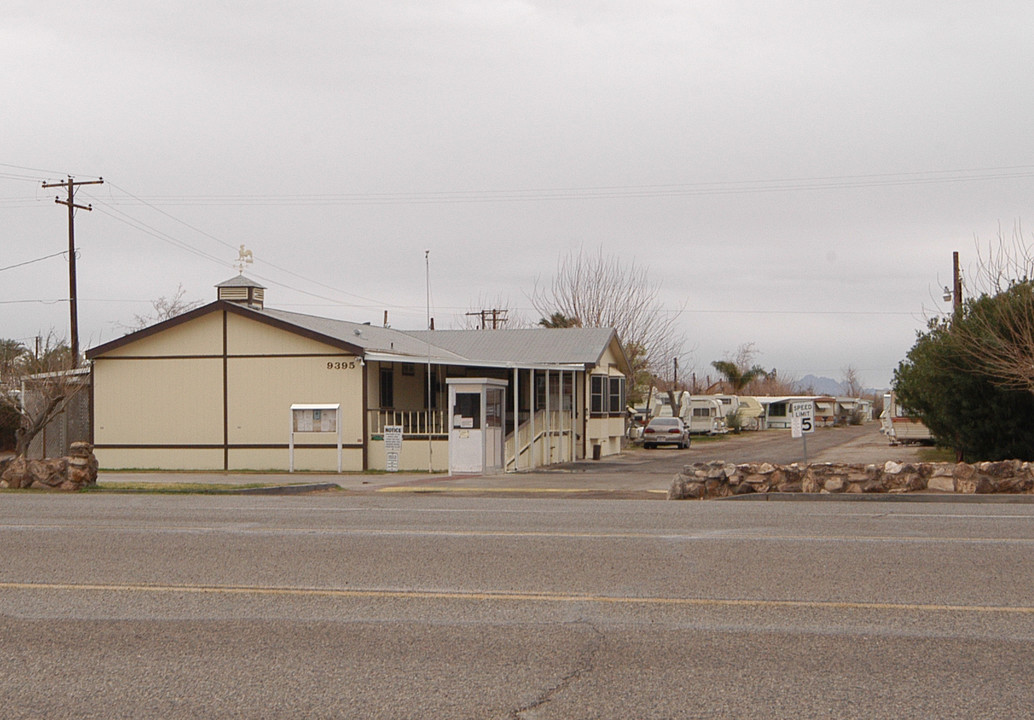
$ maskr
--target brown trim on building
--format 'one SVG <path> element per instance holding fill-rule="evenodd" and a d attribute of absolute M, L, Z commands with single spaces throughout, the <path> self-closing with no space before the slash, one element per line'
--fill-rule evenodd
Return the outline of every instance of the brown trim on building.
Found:
<path fill-rule="evenodd" d="M 139 450 L 154 450 L 158 449 L 183 450 L 187 449 L 204 450 L 222 450 L 225 446 L 221 444 L 171 444 L 101 444 L 95 445 L 95 449 Z"/>
<path fill-rule="evenodd" d="M 349 353 L 309 353 L 287 354 L 243 354 L 239 355 L 229 354 L 225 355 L 228 359 L 255 359 L 278 358 L 332 358 L 359 357 Z M 120 356 L 103 359 L 107 360 L 185 360 L 208 359 L 219 359 L 225 356 L 221 354 L 197 355 L 158 355 Z"/>
<path fill-rule="evenodd" d="M 91 349 L 85 353 L 88 360 L 126 345 L 203 316 L 219 309 L 224 301 L 217 301 L 204 306 L 122 337 Z"/>
<path fill-rule="evenodd" d="M 224 466 L 224 470 L 229 470 L 229 429 L 228 382 L 228 316 L 225 310 L 222 314 L 222 363 L 223 367 L 222 378 L 223 425 Z"/>
<path fill-rule="evenodd" d="M 133 356 L 122 356 L 99 358 L 106 361 L 139 360 L 193 360 L 220 359 L 223 357 L 222 353 L 213 353 L 204 355 L 159 355 L 149 356 L 145 355 Z"/>
<path fill-rule="evenodd" d="M 364 349 L 359 346 L 332 336 L 326 335 L 265 315 L 261 311 L 234 303 L 226 303 L 226 310 L 240 316 L 252 319 L 293 334 L 344 350 L 355 356 L 360 356 L 364 354 Z"/>
<path fill-rule="evenodd" d="M 219 444 L 106 444 L 96 445 L 95 449 L 106 450 L 221 450 L 225 448 L 231 450 L 288 450 L 290 446 L 286 443 L 266 444 L 242 444 L 225 445 Z M 295 449 L 329 449 L 336 450 L 336 443 L 319 444 L 315 443 L 295 443 Z M 342 450 L 365 450 L 365 446 L 357 443 L 342 444 Z"/>
<path fill-rule="evenodd" d="M 587 371 L 579 374 L 582 386 L 582 444 L 582 460 L 592 457 L 589 447 L 588 427 L 589 415 L 589 377 L 588 368 Z"/>
<path fill-rule="evenodd" d="M 89 394 L 88 399 L 89 429 L 89 434 L 88 439 L 91 445 L 94 445 L 95 433 L 94 388 L 94 384 L 95 374 L 93 366 L 91 364 L 90 373 L 90 381 L 88 389 Z"/>
<path fill-rule="evenodd" d="M 361 356 L 349 353 L 287 353 L 283 354 L 269 353 L 263 353 L 259 354 L 231 354 L 227 356 L 231 359 L 257 359 L 280 358 L 357 358 Z"/>
<path fill-rule="evenodd" d="M 230 446 L 230 450 L 260 450 L 265 449 L 288 450 L 290 446 L 286 443 L 280 444 L 234 444 Z M 336 450 L 337 446 L 336 443 L 328 443 L 324 444 L 316 443 L 295 443 L 295 449 L 329 449 Z M 342 450 L 365 450 L 365 446 L 358 443 L 342 443 Z"/>
<path fill-rule="evenodd" d="M 368 446 L 370 439 L 369 428 L 368 397 L 368 381 L 369 363 L 362 363 L 362 376 L 361 380 L 362 384 L 362 429 L 363 436 L 362 468 L 366 472 L 369 468 Z"/>
<path fill-rule="evenodd" d="M 91 359 L 169 329 L 216 311 L 223 311 L 225 320 L 226 313 L 231 313 L 313 340 L 335 347 L 357 356 L 363 355 L 363 348 L 340 339 L 299 327 L 293 324 L 264 315 L 262 311 L 225 300 L 217 300 L 214 302 L 191 311 L 91 349 L 86 352 L 87 359 Z"/>

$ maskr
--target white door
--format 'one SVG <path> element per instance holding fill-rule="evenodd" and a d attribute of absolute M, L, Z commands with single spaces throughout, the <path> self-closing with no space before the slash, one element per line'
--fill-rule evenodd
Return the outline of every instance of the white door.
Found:
<path fill-rule="evenodd" d="M 484 468 L 484 453 L 481 404 L 481 392 L 464 392 L 456 391 L 452 411 L 449 448 L 450 462 L 450 472 L 456 473 L 481 474 Z"/>

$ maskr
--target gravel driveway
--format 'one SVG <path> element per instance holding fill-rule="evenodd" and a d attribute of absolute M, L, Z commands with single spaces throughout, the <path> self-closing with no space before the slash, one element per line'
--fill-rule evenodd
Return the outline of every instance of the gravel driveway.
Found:
<path fill-rule="evenodd" d="M 635 462 L 638 472 L 677 472 L 685 464 L 721 461 L 739 464 L 753 462 L 770 462 L 774 464 L 788 464 L 805 461 L 805 443 L 800 439 L 793 439 L 789 430 L 769 430 L 761 432 L 750 432 L 718 438 L 696 438 L 690 450 L 662 448 L 647 451 L 640 447 L 631 448 L 611 463 Z M 874 422 L 866 425 L 818 429 L 807 437 L 807 463 L 839 462 L 865 464 L 882 464 L 889 460 L 900 462 L 918 461 L 921 445 L 893 446 L 880 431 L 880 425 Z"/>

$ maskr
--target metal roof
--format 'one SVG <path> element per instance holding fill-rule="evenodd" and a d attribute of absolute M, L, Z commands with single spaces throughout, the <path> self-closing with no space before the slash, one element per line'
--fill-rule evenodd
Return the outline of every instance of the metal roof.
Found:
<path fill-rule="evenodd" d="M 426 361 L 430 355 L 431 362 L 444 363 L 510 366 L 595 365 L 616 335 L 611 328 L 565 328 L 561 329 L 539 328 L 508 330 L 448 330 L 406 331 L 271 309 L 246 308 L 249 312 L 270 317 L 284 323 L 361 347 L 365 352 L 388 356 L 399 356 L 399 360 Z"/>
<path fill-rule="evenodd" d="M 221 309 L 274 325 L 379 361 L 462 365 L 486 367 L 561 368 L 567 369 L 596 365 L 612 342 L 616 344 L 616 351 L 624 372 L 628 372 L 627 361 L 612 328 L 536 328 L 509 330 L 448 330 L 406 331 L 268 308 L 259 308 L 227 301 L 218 301 L 89 350 L 86 355 L 90 359 L 168 328 Z M 240 275 L 244 283 L 252 282 Z"/>
<path fill-rule="evenodd" d="M 410 334 L 394 329 L 272 309 L 245 308 L 250 312 L 272 318 L 286 324 L 360 347 L 367 352 L 383 353 L 426 358 L 428 354 L 427 340 L 415 338 Z M 462 361 L 463 357 L 442 348 L 432 347 L 431 355 L 436 360 L 445 361 L 449 360 Z"/>
<path fill-rule="evenodd" d="M 614 331 L 609 328 L 531 328 L 507 330 L 449 330 L 415 331 L 407 334 L 471 360 L 492 361 L 502 363 L 531 364 L 596 364 L 614 336 Z"/>
<path fill-rule="evenodd" d="M 251 287 L 263 289 L 267 289 L 257 282 L 248 278 L 242 274 L 220 283 L 215 286 L 217 288 L 240 287 Z"/>

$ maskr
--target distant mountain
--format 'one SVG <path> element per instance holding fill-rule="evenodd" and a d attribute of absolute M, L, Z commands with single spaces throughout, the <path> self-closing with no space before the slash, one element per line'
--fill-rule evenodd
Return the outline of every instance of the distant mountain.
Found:
<path fill-rule="evenodd" d="M 798 386 L 801 392 L 805 392 L 808 388 L 812 388 L 815 394 L 820 394 L 834 396 L 844 396 L 847 394 L 841 383 L 833 379 L 826 377 L 820 377 L 809 374 L 805 376 L 798 381 Z M 862 390 L 862 396 L 870 396 L 874 395 L 881 396 L 887 389 L 866 388 Z"/>
<path fill-rule="evenodd" d="M 810 374 L 803 377 L 798 380 L 798 387 L 804 392 L 810 388 L 816 394 L 836 396 L 845 394 L 840 383 L 833 379 L 826 377 L 818 377 Z"/>

